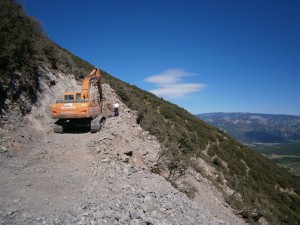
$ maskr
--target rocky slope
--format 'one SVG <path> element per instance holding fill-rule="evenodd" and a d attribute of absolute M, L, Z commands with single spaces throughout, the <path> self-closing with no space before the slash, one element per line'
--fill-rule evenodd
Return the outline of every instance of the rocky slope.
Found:
<path fill-rule="evenodd" d="M 151 172 L 161 150 L 161 146 L 157 139 L 139 126 L 136 122 L 136 112 L 130 109 L 120 101 L 115 93 L 107 84 L 103 85 L 106 100 L 104 104 L 107 120 L 102 130 L 95 134 L 73 131 L 72 133 L 56 134 L 52 132 L 52 120 L 49 113 L 49 106 L 66 89 L 80 88 L 73 76 L 64 74 L 45 68 L 40 68 L 38 100 L 28 115 L 23 117 L 17 106 L 11 105 L 10 112 L 6 112 L 1 120 L 0 135 L 1 140 L 0 153 L 0 224 L 246 224 L 241 218 L 235 215 L 232 209 L 227 205 L 219 191 L 205 178 L 190 171 L 186 177 L 196 189 L 192 200 L 176 189 L 160 175 Z M 111 105 L 116 99 L 121 103 L 121 112 L 119 117 L 111 117 Z"/>

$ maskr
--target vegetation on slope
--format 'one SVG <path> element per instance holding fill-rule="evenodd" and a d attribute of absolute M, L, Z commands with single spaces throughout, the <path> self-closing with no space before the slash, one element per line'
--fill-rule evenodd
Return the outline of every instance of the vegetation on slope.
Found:
<path fill-rule="evenodd" d="M 37 68 L 38 56 L 38 51 L 37 40 L 42 34 L 39 24 L 32 18 L 26 16 L 20 5 L 15 5 L 12 1 L 4 0 L 0 0 L 0 70 L 1 76 L 0 97 L 0 109 L 1 113 L 4 105 L 4 102 L 7 97 L 7 92 L 8 86 L 11 86 L 12 91 L 11 92 L 10 101 L 17 101 L 20 97 L 20 92 L 23 90 L 28 93 L 28 96 L 31 96 L 33 102 L 35 98 L 35 91 L 37 83 L 36 81 L 37 77 L 35 72 Z M 18 80 L 17 84 L 14 80 Z"/>
<path fill-rule="evenodd" d="M 105 82 L 109 83 L 123 101 L 131 108 L 137 111 L 138 115 L 137 122 L 145 129 L 157 137 L 164 147 L 161 159 L 169 171 L 168 180 L 172 181 L 184 173 L 188 167 L 193 167 L 196 171 L 203 173 L 197 164 L 197 158 L 202 158 L 217 169 L 220 180 L 208 176 L 221 189 L 225 183 L 234 192 L 226 197 L 235 208 L 240 210 L 242 215 L 254 222 L 262 215 L 272 224 L 299 224 L 300 218 L 299 212 L 300 208 L 300 179 L 289 174 L 284 170 L 273 164 L 267 159 L 257 154 L 247 147 L 239 143 L 220 130 L 214 128 L 200 120 L 183 109 L 136 87 L 123 82 L 111 76 L 103 71 L 103 78 Z M 77 78 L 81 78 L 91 70 L 92 66 L 86 62 L 66 51 L 47 39 L 36 22 L 31 18 L 27 17 L 20 6 L 16 4 L 11 0 L 1 0 L 0 5 L 1 24 L 0 31 L 0 58 L 1 66 L 0 71 L 1 75 L 0 80 L 1 108 L 5 107 L 5 100 L 16 102 L 20 101 L 20 96 L 25 91 L 27 98 L 34 102 L 38 76 L 37 69 L 40 62 L 55 70 L 75 74 Z M 21 31 L 23 37 L 17 37 Z"/>

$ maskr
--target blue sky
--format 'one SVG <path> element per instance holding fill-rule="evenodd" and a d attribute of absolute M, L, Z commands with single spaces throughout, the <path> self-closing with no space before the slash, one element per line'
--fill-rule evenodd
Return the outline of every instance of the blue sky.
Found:
<path fill-rule="evenodd" d="M 268 0 L 213 0 L 209 1 L 193 0 L 84 0 L 19 0 L 28 14 L 37 18 L 41 23 L 49 38 L 78 56 L 122 80 L 154 93 L 186 109 L 192 113 L 217 112 L 249 112 L 300 115 L 300 1 L 296 0 Z"/>

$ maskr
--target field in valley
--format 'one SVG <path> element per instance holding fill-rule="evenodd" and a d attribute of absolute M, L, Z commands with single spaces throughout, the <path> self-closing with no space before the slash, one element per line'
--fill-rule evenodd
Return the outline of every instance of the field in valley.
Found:
<path fill-rule="evenodd" d="M 263 144 L 265 145 L 255 145 L 253 148 L 258 152 L 271 160 L 278 165 L 283 167 L 285 168 L 291 173 L 297 176 L 300 176 L 300 142 L 292 142 L 294 143 L 285 144 L 269 145 Z"/>

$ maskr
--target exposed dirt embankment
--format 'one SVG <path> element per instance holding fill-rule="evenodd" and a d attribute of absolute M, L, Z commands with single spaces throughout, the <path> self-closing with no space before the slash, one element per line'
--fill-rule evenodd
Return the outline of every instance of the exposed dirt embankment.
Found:
<path fill-rule="evenodd" d="M 221 194 L 205 179 L 200 176 L 192 180 L 198 190 L 193 201 L 173 187 L 163 177 L 150 172 L 158 157 L 161 147 L 154 136 L 143 130 L 136 122 L 136 114 L 119 101 L 113 90 L 107 84 L 103 85 L 105 100 L 104 105 L 108 117 L 104 126 L 100 132 L 93 134 L 88 132 L 57 134 L 52 132 L 52 120 L 49 113 L 49 108 L 52 102 L 66 89 L 80 88 L 72 75 L 64 75 L 45 69 L 40 69 L 41 77 L 37 104 L 33 106 L 31 113 L 24 117 L 15 109 L 5 115 L 1 122 L 0 135 L 0 224 L 244 224 L 243 220 L 235 215 L 229 206 L 225 204 Z M 112 104 L 116 99 L 120 102 L 120 117 L 112 117 L 108 114 Z"/>

